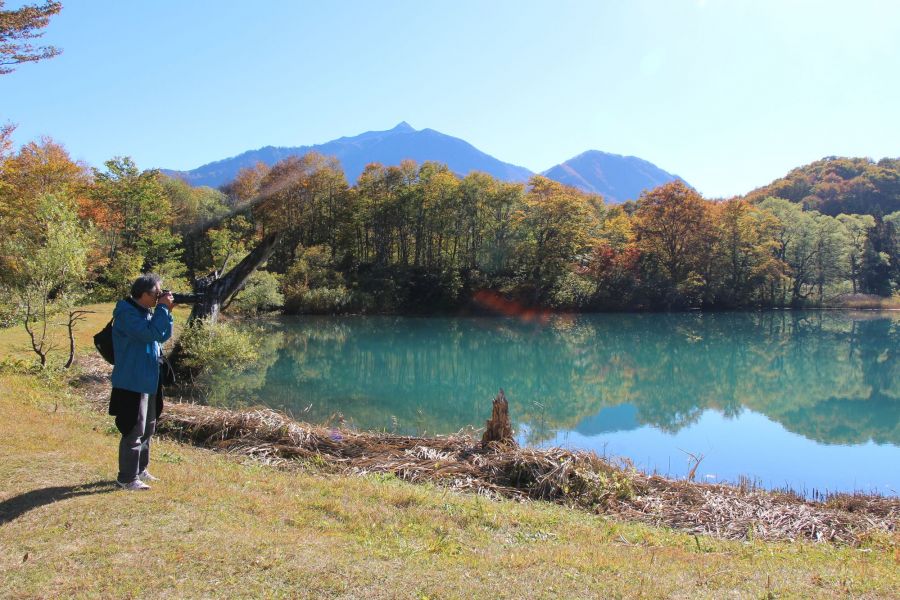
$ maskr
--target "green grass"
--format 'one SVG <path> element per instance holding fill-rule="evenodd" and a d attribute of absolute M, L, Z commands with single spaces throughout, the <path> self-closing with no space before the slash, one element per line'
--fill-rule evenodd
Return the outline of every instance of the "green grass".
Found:
<path fill-rule="evenodd" d="M 108 417 L 91 411 L 59 374 L 42 377 L 5 371 L 0 380 L 0 597 L 233 597 L 498 598 L 665 597 L 704 598 L 739 597 L 900 597 L 900 540 L 880 540 L 862 548 L 803 543 L 731 542 L 614 520 L 555 505 L 492 500 L 404 482 L 390 476 L 347 477 L 324 474 L 311 465 L 295 470 L 281 470 L 163 439 L 154 446 L 152 467 L 162 481 L 146 494 L 112 490 L 118 437 Z M 10 337 L 2 335 L 0 349 Z"/>
<path fill-rule="evenodd" d="M 79 308 L 92 312 L 85 315 L 85 320 L 75 325 L 76 358 L 86 353 L 95 353 L 93 346 L 93 336 L 103 328 L 111 318 L 114 303 L 102 303 L 83 306 Z M 31 349 L 29 337 L 23 326 L 19 325 L 14 327 L 0 329 L 0 361 L 5 358 L 29 362 L 37 360 L 37 356 Z M 64 323 L 65 315 L 50 319 L 49 336 L 54 348 L 49 356 L 49 365 L 58 367 L 64 363 L 68 356 L 69 341 L 67 329 Z M 190 306 L 180 305 L 175 308 L 175 338 L 190 313 Z"/>

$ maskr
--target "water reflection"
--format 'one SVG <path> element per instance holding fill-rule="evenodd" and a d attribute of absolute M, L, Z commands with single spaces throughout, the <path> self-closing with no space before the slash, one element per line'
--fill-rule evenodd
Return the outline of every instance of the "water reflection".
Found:
<path fill-rule="evenodd" d="M 610 431 L 645 425 L 673 434 L 694 423 L 710 408 L 732 418 L 749 409 L 782 424 L 786 429 L 822 443 L 850 444 L 870 441 L 900 445 L 900 364 L 897 354 L 900 323 L 897 318 L 843 313 L 781 311 L 777 312 L 705 314 L 587 315 L 555 320 L 545 326 L 493 318 L 441 319 L 371 317 L 286 319 L 267 325 L 259 364 L 239 376 L 214 375 L 209 401 L 226 405 L 264 403 L 313 421 L 324 421 L 338 412 L 359 428 L 392 430 L 407 433 L 445 433 L 482 425 L 490 410 L 490 398 L 502 386 L 511 400 L 511 411 L 533 445 L 556 437 L 559 430 Z"/>

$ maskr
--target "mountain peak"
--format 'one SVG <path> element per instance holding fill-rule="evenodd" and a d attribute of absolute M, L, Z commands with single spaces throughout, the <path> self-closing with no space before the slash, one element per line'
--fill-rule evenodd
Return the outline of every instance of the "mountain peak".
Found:
<path fill-rule="evenodd" d="M 399 133 L 404 133 L 415 132 L 416 130 L 410 125 L 406 121 L 402 121 L 389 131 Z"/>
<path fill-rule="evenodd" d="M 245 152 L 237 156 L 210 163 L 189 171 L 162 170 L 168 175 L 178 177 L 193 185 L 220 186 L 234 179 L 240 169 L 262 162 L 270 166 L 290 156 L 299 156 L 312 151 L 339 159 L 348 182 L 353 184 L 369 163 L 378 163 L 388 166 L 400 164 L 404 159 L 411 159 L 420 164 L 426 161 L 436 161 L 447 165 L 451 171 L 462 177 L 474 171 L 484 172 L 502 181 L 526 182 L 533 174 L 530 170 L 501 161 L 479 150 L 466 141 L 428 128 L 417 130 L 404 120 L 385 131 L 370 131 L 351 137 L 344 137 L 312 146 L 290 147 L 266 147 Z M 615 203 L 639 197 L 641 192 L 677 178 L 640 158 L 613 154 L 595 150 L 589 150 L 543 173 L 546 177 L 588 192 L 602 194 L 607 202 Z"/>
<path fill-rule="evenodd" d="M 638 198 L 642 192 L 680 178 L 639 157 L 628 156 L 595 150 L 588 150 L 542 173 L 549 178 L 591 193 L 601 194 L 607 202 L 614 204 Z"/>
<path fill-rule="evenodd" d="M 411 159 L 420 164 L 426 161 L 435 161 L 446 164 L 452 171 L 462 177 L 473 171 L 485 172 L 502 181 L 526 182 L 533 174 L 530 170 L 501 161 L 482 152 L 464 141 L 433 130 L 417 130 L 404 120 L 393 128 L 385 131 L 370 131 L 351 137 L 344 137 L 317 145 L 288 148 L 264 148 L 243 153 L 239 156 L 210 163 L 189 171 L 180 172 L 163 170 L 167 174 L 179 177 L 193 185 L 220 186 L 232 180 L 241 169 L 262 162 L 270 166 L 289 156 L 299 156 L 311 151 L 337 158 L 340 162 L 348 182 L 354 183 L 369 163 L 379 163 L 388 166 L 400 164 L 404 159 Z"/>

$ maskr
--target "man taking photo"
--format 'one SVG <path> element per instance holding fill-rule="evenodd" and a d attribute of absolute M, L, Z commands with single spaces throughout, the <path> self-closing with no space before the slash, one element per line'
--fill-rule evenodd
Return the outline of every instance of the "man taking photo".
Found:
<path fill-rule="evenodd" d="M 175 303 L 172 294 L 161 289 L 161 278 L 154 274 L 146 274 L 137 278 L 132 285 L 129 297 L 117 303 L 114 310 L 112 334 L 115 363 L 112 374 L 112 388 L 109 413 L 116 416 L 115 423 L 122 436 L 119 445 L 117 484 L 124 489 L 134 491 L 149 490 L 150 486 L 145 482 L 159 480 L 148 472 L 150 444 L 163 404 L 161 369 L 161 345 L 171 337 L 173 330 L 172 309 Z"/>

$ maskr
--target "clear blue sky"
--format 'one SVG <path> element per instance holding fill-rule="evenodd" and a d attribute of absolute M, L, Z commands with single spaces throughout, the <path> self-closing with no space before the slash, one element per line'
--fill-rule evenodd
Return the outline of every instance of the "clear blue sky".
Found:
<path fill-rule="evenodd" d="M 502 160 L 540 171 L 589 149 L 640 156 L 686 179 L 708 197 L 742 194 L 798 166 L 829 155 L 900 157 L 900 2 L 891 0 L 797 1 L 785 0 L 531 1 L 527 0 L 379 1 L 176 1 L 64 0 L 64 10 L 49 26 L 43 41 L 63 47 L 64 54 L 53 60 L 24 66 L 0 79 L 0 121 L 18 122 L 17 143 L 48 135 L 65 145 L 73 156 L 97 167 L 114 155 L 131 155 L 141 167 L 190 168 L 266 145 L 298 146 L 395 126 L 400 121 L 459 137 Z M 24 4 L 10 0 L 7 10 Z"/>

